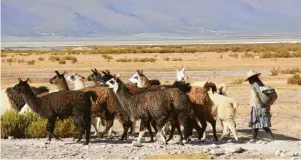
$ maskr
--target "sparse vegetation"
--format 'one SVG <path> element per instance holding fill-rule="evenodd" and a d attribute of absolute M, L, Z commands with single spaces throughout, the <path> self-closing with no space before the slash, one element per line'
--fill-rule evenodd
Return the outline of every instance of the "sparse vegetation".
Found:
<path fill-rule="evenodd" d="M 254 58 L 254 54 L 253 54 L 249 52 L 245 52 L 242 56 L 242 58 Z"/>
<path fill-rule="evenodd" d="M 59 62 L 57 63 L 62 64 L 66 64 L 66 60 L 59 60 Z"/>
<path fill-rule="evenodd" d="M 236 78 L 238 79 L 234 79 L 231 83 L 232 84 L 242 84 L 244 82 L 244 78 Z"/>
<path fill-rule="evenodd" d="M 16 138 L 41 138 L 46 137 L 47 134 L 45 126 L 46 126 L 47 120 L 39 117 L 39 116 L 34 113 L 30 112 L 27 112 L 23 114 L 19 114 L 19 113 L 13 110 L 7 112 L 1 116 L 1 138 L 7 138 L 8 136 L 12 136 Z M 63 121 L 57 121 L 55 129 L 55 134 L 56 134 L 60 137 L 69 137 L 74 136 L 75 130 L 75 128 L 71 119 L 67 119 Z"/>
<path fill-rule="evenodd" d="M 280 70 L 279 66 L 278 68 L 274 67 L 270 69 L 270 74 L 268 75 L 273 76 L 277 76 L 279 74 Z"/>
<path fill-rule="evenodd" d="M 170 59 L 173 61 L 182 61 L 182 58 L 174 58 Z"/>
<path fill-rule="evenodd" d="M 8 58 L 6 59 L 7 63 L 11 64 L 13 62 L 13 58 Z"/>
<path fill-rule="evenodd" d="M 49 56 L 48 60 L 53 61 L 59 61 L 61 59 L 57 56 Z"/>
<path fill-rule="evenodd" d="M 31 61 L 27 61 L 27 65 L 34 65 L 35 64 L 35 60 L 29 60 Z"/>
<path fill-rule="evenodd" d="M 134 58 L 134 60 L 132 61 L 137 62 L 155 62 L 156 60 L 156 58 Z"/>
<path fill-rule="evenodd" d="M 42 57 L 39 57 L 38 60 L 40 61 L 44 61 L 46 59 Z"/>
<path fill-rule="evenodd" d="M 165 57 L 164 60 L 166 61 L 170 61 L 170 58 L 169 57 Z"/>
<path fill-rule="evenodd" d="M 116 62 L 131 62 L 132 60 L 133 59 L 123 58 L 119 58 L 121 59 L 116 59 Z"/>
<path fill-rule="evenodd" d="M 239 55 L 236 53 L 230 53 L 229 56 L 233 58 L 239 58 Z"/>
<path fill-rule="evenodd" d="M 288 84 L 290 84 L 301 85 L 301 77 L 299 73 L 295 73 L 293 76 L 288 78 L 287 83 Z"/>
<path fill-rule="evenodd" d="M 281 69 L 280 73 L 281 71 L 281 74 L 290 74 L 301 73 L 301 69 L 297 67 L 293 68 Z"/>
<path fill-rule="evenodd" d="M 112 61 L 113 57 L 106 54 L 105 54 L 101 56 L 108 61 L 109 63 L 111 59 Z"/>
<path fill-rule="evenodd" d="M 50 53 L 51 55 L 80 54 L 113 54 L 136 53 L 192 53 L 213 52 L 222 53 L 229 52 L 246 53 L 247 57 L 254 53 L 260 53 L 260 58 L 280 58 L 301 57 L 301 43 L 292 44 L 287 43 L 283 44 L 212 44 L 190 45 L 153 45 L 151 46 L 147 45 L 135 46 L 137 45 L 119 46 L 91 46 L 87 48 L 89 49 L 83 50 L 72 50 L 72 48 L 63 50 L 40 51 L 32 50 L 2 50 L 2 53 L 6 54 L 11 52 L 26 56 L 29 55 L 37 54 L 37 55 Z"/>

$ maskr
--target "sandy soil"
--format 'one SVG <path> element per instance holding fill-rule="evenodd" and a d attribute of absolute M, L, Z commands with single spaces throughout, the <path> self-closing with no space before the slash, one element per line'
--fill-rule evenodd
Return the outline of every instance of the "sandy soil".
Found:
<path fill-rule="evenodd" d="M 277 59 L 243 59 L 237 59 L 229 57 L 228 53 L 179 54 L 135 54 L 113 55 L 114 59 L 125 57 L 131 58 L 140 57 L 157 57 L 159 60 L 153 63 L 119 63 L 114 61 L 108 62 L 98 55 L 76 55 L 79 61 L 78 63 L 62 65 L 48 61 L 38 62 L 34 65 L 19 64 L 15 63 L 10 65 L 7 63 L 1 64 L 2 69 L 1 73 L 2 89 L 13 85 L 18 77 L 25 78 L 31 78 L 34 86 L 45 85 L 54 90 L 54 86 L 48 84 L 48 79 L 52 77 L 55 69 L 71 72 L 78 72 L 85 76 L 89 76 L 91 68 L 105 69 L 109 69 L 113 72 L 120 72 L 124 80 L 130 77 L 136 69 L 144 69 L 146 75 L 150 78 L 156 78 L 165 83 L 171 83 L 175 80 L 174 65 L 185 64 L 190 81 L 205 80 L 209 77 L 213 81 L 217 83 L 229 83 L 228 95 L 238 100 L 239 104 L 236 119 L 240 142 L 228 142 L 229 138 L 221 142 L 206 141 L 201 143 L 196 141 L 184 146 L 179 145 L 176 138 L 169 144 L 161 148 L 155 143 L 145 143 L 143 147 L 133 147 L 130 140 L 122 142 L 115 140 L 98 139 L 92 138 L 90 146 L 84 146 L 80 144 L 71 144 L 73 139 L 66 139 L 62 142 L 53 140 L 50 145 L 44 145 L 45 139 L 25 139 L 1 140 L 1 158 L 79 158 L 92 159 L 101 158 L 132 159 L 137 157 L 144 158 L 158 158 L 154 155 L 178 154 L 190 153 L 195 155 L 182 155 L 187 157 L 200 156 L 219 158 L 277 158 L 300 157 L 301 153 L 301 127 L 300 123 L 301 119 L 301 86 L 291 85 L 286 85 L 286 81 L 289 75 L 268 76 L 270 68 L 274 66 L 284 68 L 301 67 L 301 58 Z M 272 116 L 272 130 L 275 135 L 276 141 L 272 142 L 267 142 L 265 132 L 260 132 L 259 137 L 264 139 L 254 143 L 248 143 L 251 133 L 250 128 L 247 127 L 250 109 L 249 100 L 250 89 L 247 83 L 239 84 L 230 84 L 233 80 L 244 77 L 246 73 L 249 69 L 254 69 L 263 73 L 262 78 L 266 84 L 271 85 L 276 88 L 279 94 L 279 98 L 271 110 Z M 183 61 L 179 62 L 167 61 L 162 60 L 165 57 L 182 57 Z M 121 127 L 119 123 L 115 122 L 113 129 L 117 131 L 121 131 Z M 35 56 L 20 57 L 29 60 L 38 58 L 40 56 Z M 221 128 L 218 122 L 218 133 L 220 136 Z M 211 131 L 207 138 L 212 139 Z M 45 59 L 50 55 L 44 55 Z M 240 147 L 247 151 L 242 151 L 239 147 Z M 223 59 L 219 58 L 223 54 Z M 87 83 L 89 86 L 93 83 Z M 279 154 L 275 154 L 276 150 Z"/>

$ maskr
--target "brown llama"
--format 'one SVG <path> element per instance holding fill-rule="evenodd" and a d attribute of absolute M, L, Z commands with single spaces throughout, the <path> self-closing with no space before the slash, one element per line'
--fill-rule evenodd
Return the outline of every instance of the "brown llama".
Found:
<path fill-rule="evenodd" d="M 78 129 L 79 133 L 77 142 L 80 142 L 84 133 L 86 133 L 86 142 L 83 144 L 86 145 L 89 143 L 90 136 L 91 120 L 91 107 L 92 103 L 90 97 L 94 101 L 96 100 L 96 96 L 95 92 L 91 92 L 71 91 L 64 91 L 54 92 L 41 97 L 37 97 L 32 90 L 28 83 L 29 79 L 22 81 L 19 77 L 19 83 L 14 86 L 13 89 L 21 94 L 23 98 L 31 109 L 40 116 L 48 119 L 47 126 L 46 128 L 48 132 L 48 143 L 50 143 L 52 136 L 57 139 L 61 139 L 55 135 L 54 136 L 54 131 L 55 125 L 57 118 L 64 119 L 70 117 L 73 119 L 75 125 Z"/>
<path fill-rule="evenodd" d="M 127 137 L 127 132 L 131 124 L 130 118 L 129 117 L 126 112 L 121 106 L 116 96 L 111 89 L 98 85 L 94 85 L 96 86 L 87 87 L 79 90 L 84 92 L 88 92 L 92 91 L 96 93 L 97 97 L 95 103 L 92 103 L 92 117 L 99 117 L 103 120 L 101 121 L 107 123 L 105 128 L 103 132 L 99 135 L 101 137 L 108 132 L 108 131 L 113 125 L 113 123 L 115 118 L 123 125 L 123 129 L 124 129 L 122 134 L 120 140 L 122 140 Z M 51 84 L 60 85 L 68 86 L 65 77 L 57 73 L 54 77 L 50 79 Z M 67 88 L 62 86 L 58 86 L 58 88 Z"/>

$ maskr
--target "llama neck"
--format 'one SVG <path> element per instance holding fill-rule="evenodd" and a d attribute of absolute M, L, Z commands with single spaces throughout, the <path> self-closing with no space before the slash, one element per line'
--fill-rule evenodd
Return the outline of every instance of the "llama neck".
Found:
<path fill-rule="evenodd" d="M 85 88 L 85 83 L 81 80 L 76 80 L 74 84 L 76 89 L 80 89 Z"/>
<path fill-rule="evenodd" d="M 115 87 L 114 90 L 114 91 L 120 100 L 126 100 L 130 97 L 130 93 L 128 89 L 124 83 L 120 81 L 116 83 L 118 83 L 118 89 L 115 90 Z"/>
<path fill-rule="evenodd" d="M 59 91 L 63 91 L 70 90 L 70 88 L 69 88 L 67 83 L 65 79 L 61 81 L 57 84 L 57 86 Z"/>
<path fill-rule="evenodd" d="M 40 98 L 36 97 L 36 96 L 32 90 L 30 89 L 29 91 L 21 94 L 23 98 L 28 105 L 33 111 L 37 112 L 40 109 L 38 109 L 40 105 Z"/>
<path fill-rule="evenodd" d="M 151 85 L 150 81 L 146 78 L 144 79 L 140 79 L 137 84 L 137 87 L 142 88 L 146 87 L 150 87 Z"/>

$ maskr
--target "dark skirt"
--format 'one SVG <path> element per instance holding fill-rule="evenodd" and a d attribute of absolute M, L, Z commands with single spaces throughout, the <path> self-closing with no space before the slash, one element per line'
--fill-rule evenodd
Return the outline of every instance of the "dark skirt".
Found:
<path fill-rule="evenodd" d="M 251 112 L 251 117 L 249 127 L 254 128 L 262 128 L 271 127 L 271 115 L 268 109 L 266 108 L 258 107 L 255 103 L 252 107 Z"/>

